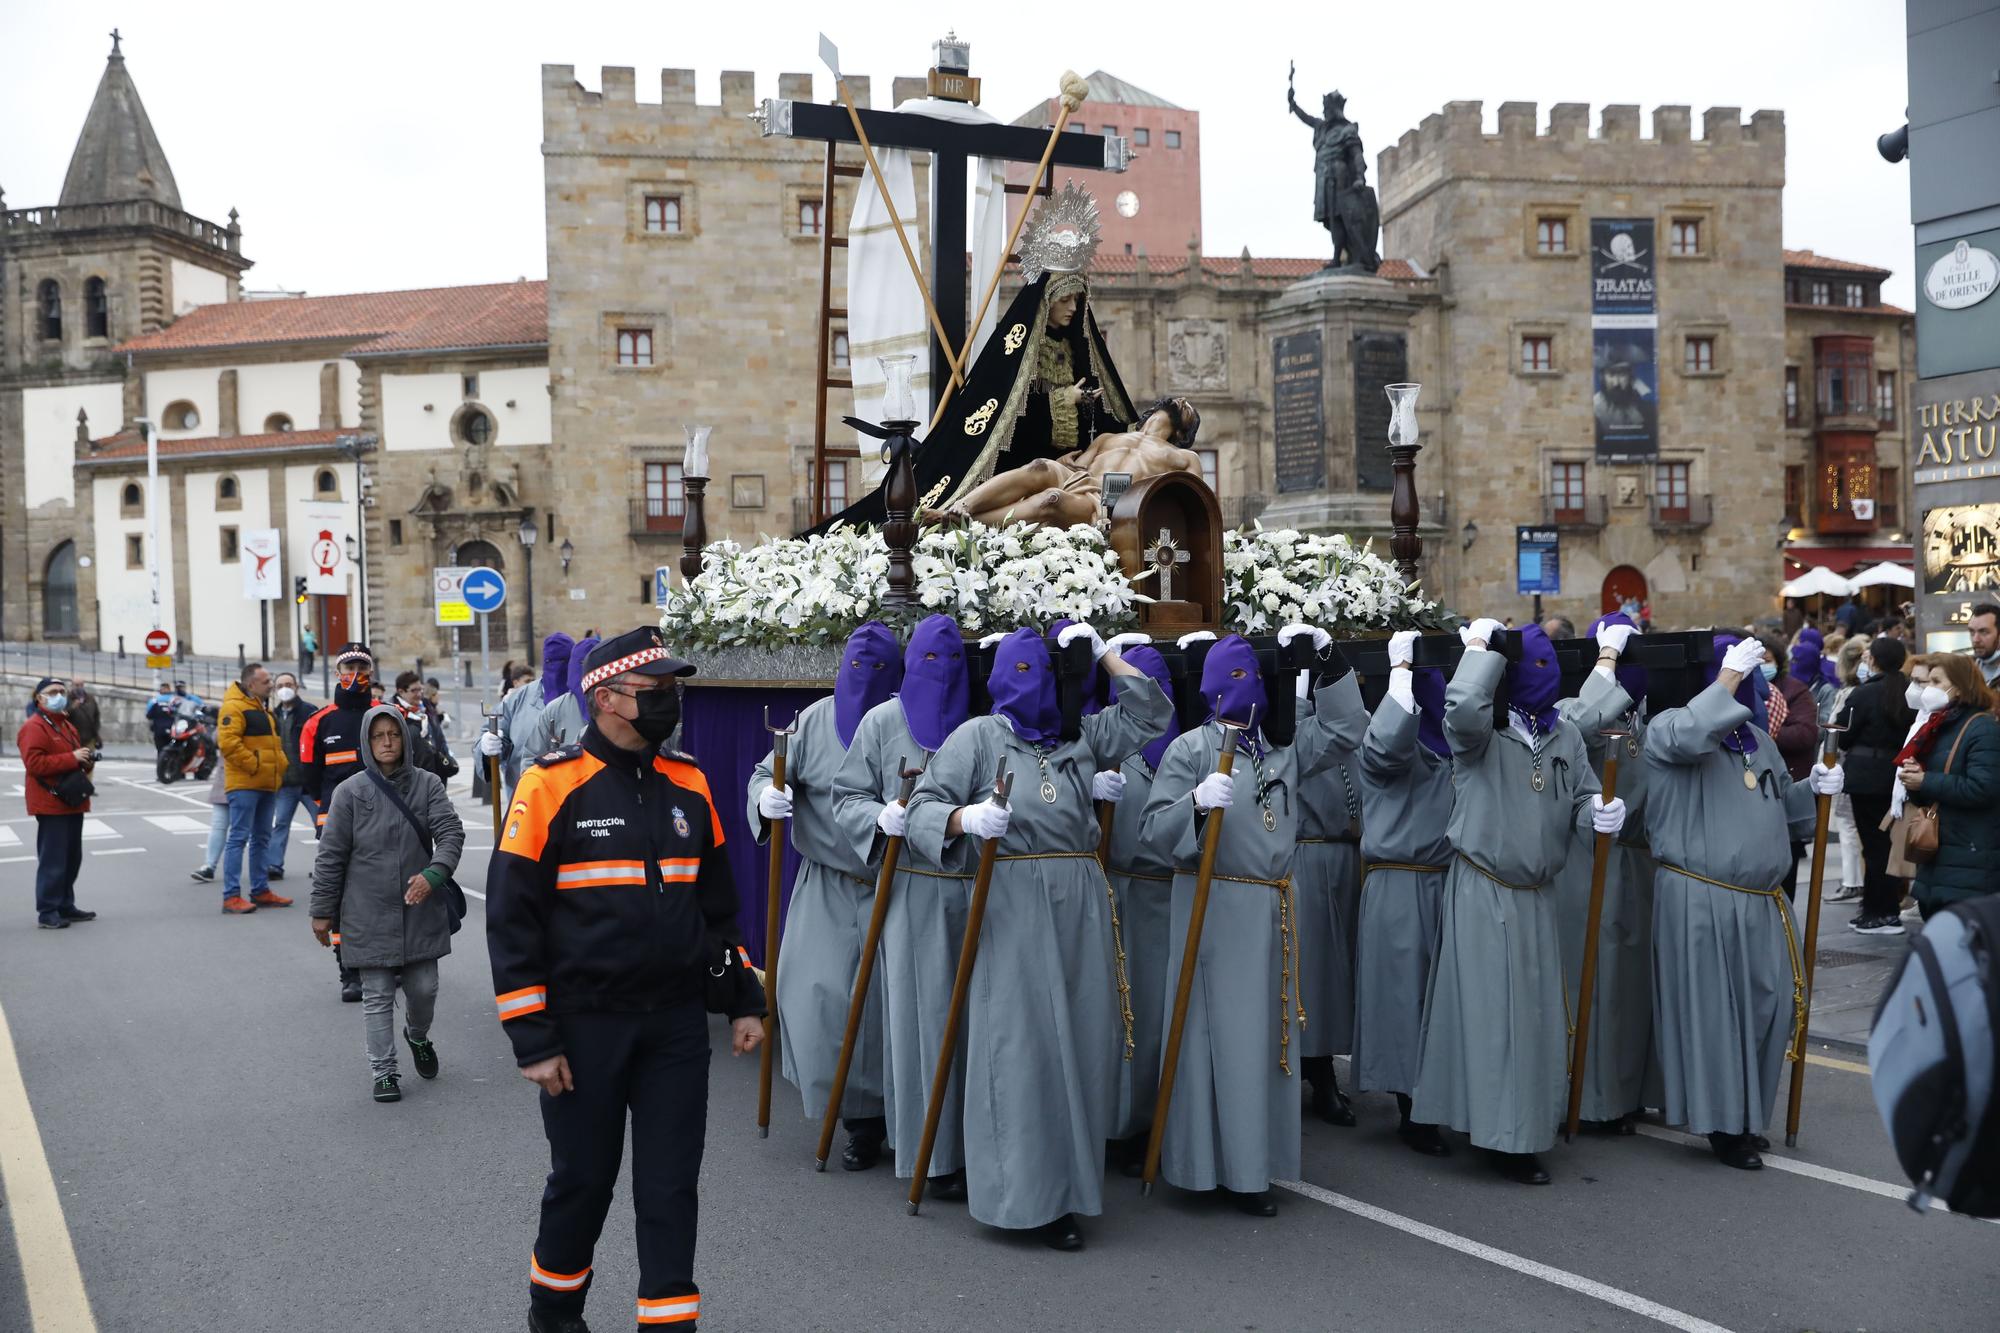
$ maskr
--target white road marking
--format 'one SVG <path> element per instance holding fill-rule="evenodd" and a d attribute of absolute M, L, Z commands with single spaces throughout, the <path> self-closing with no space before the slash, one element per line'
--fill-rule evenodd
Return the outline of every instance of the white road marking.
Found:
<path fill-rule="evenodd" d="M 55 1184 L 20 1069 L 4 1010 L 0 1010 L 0 1177 L 8 1202 L 33 1333 L 95 1333 L 96 1325 Z"/>
<path fill-rule="evenodd" d="M 176 834 L 190 834 L 205 835 L 209 828 L 208 823 L 187 815 L 175 814 L 145 816 L 146 821 L 159 829 Z"/>
<path fill-rule="evenodd" d="M 29 855 L 27 856 L 21 856 L 0 858 L 0 864 L 8 864 L 30 862 L 38 861 L 38 856 Z"/>
<path fill-rule="evenodd" d="M 116 839 L 122 836 L 108 824 L 95 817 L 85 816 L 81 837 L 85 840 L 96 839 Z"/>
<path fill-rule="evenodd" d="M 122 777 L 114 777 L 114 781 L 150 794 L 166 797 L 206 809 L 212 808 L 205 795 L 198 797 L 166 787 L 153 781 L 138 781 Z"/>
<path fill-rule="evenodd" d="M 483 902 L 488 897 L 483 891 L 462 887 L 464 893 L 469 897 L 475 898 Z"/>
<path fill-rule="evenodd" d="M 1493 1247 L 1338 1193 L 1301 1181 L 1274 1181 L 1278 1185 L 1310 1199 L 1497 1266 L 1558 1286 L 1634 1313 L 1686 1333 L 1730 1333 L 1729 1329 L 1635 1294 Z"/>
<path fill-rule="evenodd" d="M 1838 1185 L 1901 1202 L 1907 1202 L 1912 1188 L 1818 1165 L 1770 1151 L 1759 1154 L 1766 1166 L 1785 1172 Z M 1641 1122 L 1636 1128 L 1640 1134 L 1666 1142 L 1708 1149 L 1710 1145 L 1705 1138 Z M 1933 1200 L 1931 1206 L 1938 1211 L 1950 1211 L 1941 1201 Z M 1979 1219 L 1999 1226 L 2000 1219 Z"/>
<path fill-rule="evenodd" d="M 20 836 L 11 828 L 0 826 L 0 847 L 22 846 Z"/>
<path fill-rule="evenodd" d="M 149 850 L 143 847 L 125 847 L 121 848 L 98 849 L 92 852 L 93 856 L 133 854 L 142 854 Z"/>

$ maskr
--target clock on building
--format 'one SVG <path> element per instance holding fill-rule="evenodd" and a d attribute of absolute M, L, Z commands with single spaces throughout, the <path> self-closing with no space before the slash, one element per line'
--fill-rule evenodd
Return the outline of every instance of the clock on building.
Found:
<path fill-rule="evenodd" d="M 1119 214 L 1126 218 L 1134 217 L 1139 210 L 1139 200 L 1137 195 L 1134 191 L 1127 189 L 1118 194 L 1115 201 L 1115 205 Z"/>

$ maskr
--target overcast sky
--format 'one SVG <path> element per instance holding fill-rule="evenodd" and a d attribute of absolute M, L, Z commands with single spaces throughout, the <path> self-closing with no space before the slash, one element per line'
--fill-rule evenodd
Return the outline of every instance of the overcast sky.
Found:
<path fill-rule="evenodd" d="M 957 21 L 991 111 L 1008 120 L 1054 91 L 1062 69 L 1105 70 L 1202 115 L 1205 248 L 1211 254 L 1322 255 L 1327 238 L 1311 220 L 1310 135 L 1284 112 L 1286 61 L 1298 60 L 1301 104 L 1338 85 L 1372 156 L 1449 100 L 1483 100 L 1489 132 L 1504 100 L 1560 103 L 1616 104 L 1665 105 L 1716 106 L 1783 109 L 1788 133 L 1784 244 L 1895 269 L 1885 299 L 1912 304 L 1907 168 L 1881 162 L 1873 139 L 1903 122 L 1906 84 L 1903 6 L 1895 0 L 1680 0 L 1675 4 L 1548 5 L 1515 0 L 1404 0 L 1394 5 L 1276 3 L 966 6 L 890 3 L 618 4 L 351 0 L 342 6 L 106 4 L 95 0 L 9 0 L 0 7 L 0 180 L 10 209 L 55 202 L 115 26 L 188 211 L 218 221 L 240 210 L 253 287 L 329 293 L 493 281 L 545 275 L 538 66 L 570 63 L 593 90 L 602 65 L 635 66 L 641 98 L 657 94 L 660 67 L 695 68 L 700 101 L 717 102 L 720 69 L 754 69 L 760 96 L 773 95 L 778 71 L 814 72 L 821 100 L 834 93 L 815 51 L 823 27 L 840 47 L 844 66 L 885 86 L 891 75 L 923 73 L 941 22 Z"/>

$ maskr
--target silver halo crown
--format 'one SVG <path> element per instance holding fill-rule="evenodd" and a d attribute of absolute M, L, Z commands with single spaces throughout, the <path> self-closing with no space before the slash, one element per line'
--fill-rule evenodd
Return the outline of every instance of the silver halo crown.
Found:
<path fill-rule="evenodd" d="M 1025 280 L 1032 282 L 1044 273 L 1079 273 L 1088 269 L 1101 240 L 1098 208 L 1092 196 L 1072 179 L 1045 202 L 1029 224 L 1020 248 L 1020 260 Z"/>

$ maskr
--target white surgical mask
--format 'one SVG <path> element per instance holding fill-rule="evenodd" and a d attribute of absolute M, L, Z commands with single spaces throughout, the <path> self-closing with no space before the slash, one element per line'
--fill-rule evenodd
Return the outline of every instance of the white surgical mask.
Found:
<path fill-rule="evenodd" d="M 297 698 L 297 691 L 291 687 L 279 687 L 276 692 L 276 697 L 280 703 L 289 703 Z"/>
<path fill-rule="evenodd" d="M 1864 683 L 1874 678 L 1876 673 L 1869 661 L 1863 660 L 1856 665 L 1856 678 L 1858 683 Z"/>
<path fill-rule="evenodd" d="M 44 706 L 47 711 L 54 713 L 61 713 L 67 710 L 68 702 L 67 696 L 60 693 L 45 696 Z"/>
<path fill-rule="evenodd" d="M 1911 708 L 1925 712 L 1938 712 L 1949 706 L 1951 696 L 1940 686 L 1922 684 L 1913 681 L 1906 690 L 1906 701 Z"/>
<path fill-rule="evenodd" d="M 1759 664 L 1758 670 L 1766 681 L 1776 680 L 1777 668 L 1774 662 L 1767 660 Z"/>

